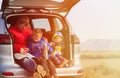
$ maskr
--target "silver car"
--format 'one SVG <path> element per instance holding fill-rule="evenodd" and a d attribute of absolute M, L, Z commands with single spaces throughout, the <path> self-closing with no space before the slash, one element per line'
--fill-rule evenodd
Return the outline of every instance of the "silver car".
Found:
<path fill-rule="evenodd" d="M 56 75 L 60 77 L 65 77 L 73 78 L 82 74 L 82 66 L 80 62 L 80 41 L 78 37 L 73 33 L 69 24 L 66 18 L 66 16 L 70 10 L 79 0 L 3 0 L 2 9 L 1 7 L 0 24 L 0 78 L 4 77 L 7 78 L 32 78 L 32 75 L 25 70 L 25 69 L 20 66 L 14 61 L 13 52 L 13 41 L 9 32 L 8 33 L 8 28 L 14 23 L 17 16 L 22 16 L 27 15 L 30 19 L 30 25 L 32 29 L 37 28 L 42 28 L 46 31 L 45 32 L 44 36 L 47 37 L 49 42 L 50 42 L 52 38 L 51 38 L 53 34 L 57 31 L 61 32 L 63 35 L 65 40 L 65 44 L 64 57 L 71 60 L 71 59 L 75 59 L 75 61 L 74 65 L 70 67 L 56 68 L 57 73 Z"/>

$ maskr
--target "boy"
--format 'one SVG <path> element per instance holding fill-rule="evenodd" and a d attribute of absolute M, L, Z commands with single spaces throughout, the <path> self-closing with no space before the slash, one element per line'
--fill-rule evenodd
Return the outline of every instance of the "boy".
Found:
<path fill-rule="evenodd" d="M 31 54 L 36 57 L 38 58 L 36 59 L 37 58 L 33 59 L 39 64 L 43 66 L 43 67 L 46 71 L 48 75 L 48 77 L 46 78 L 52 78 L 53 74 L 55 76 L 54 74 L 56 74 L 55 66 L 54 65 L 51 61 L 50 59 L 45 59 L 44 54 L 45 53 L 44 50 L 45 50 L 49 53 L 47 54 L 51 54 L 53 51 L 53 50 L 50 44 L 48 43 L 47 43 L 46 39 L 42 36 L 43 34 L 42 29 L 38 28 L 36 28 L 33 30 L 33 34 L 32 35 L 28 37 L 28 44 L 27 42 L 29 50 L 30 54 Z M 49 57 L 49 56 L 50 55 L 46 56 Z"/>

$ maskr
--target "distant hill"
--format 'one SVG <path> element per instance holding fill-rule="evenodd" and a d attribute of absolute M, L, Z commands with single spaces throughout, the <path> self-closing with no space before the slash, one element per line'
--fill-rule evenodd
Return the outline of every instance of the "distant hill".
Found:
<path fill-rule="evenodd" d="M 89 40 L 85 42 L 81 42 L 80 47 L 81 47 L 81 51 L 120 51 L 120 40 L 116 40 L 104 39 L 92 39 L 90 40 Z"/>

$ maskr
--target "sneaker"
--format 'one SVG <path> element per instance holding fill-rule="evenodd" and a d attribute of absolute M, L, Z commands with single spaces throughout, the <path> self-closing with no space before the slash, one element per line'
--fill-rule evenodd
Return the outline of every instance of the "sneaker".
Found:
<path fill-rule="evenodd" d="M 51 78 L 58 78 L 58 76 L 56 75 L 52 75 Z"/>
<path fill-rule="evenodd" d="M 44 70 L 43 66 L 39 65 L 37 67 L 37 72 L 41 74 L 43 78 L 45 76 L 47 72 Z"/>
<path fill-rule="evenodd" d="M 68 61 L 67 66 L 68 67 L 70 67 L 74 65 L 75 61 L 73 58 L 72 60 Z"/>
<path fill-rule="evenodd" d="M 50 78 L 55 78 L 55 76 L 51 76 Z"/>
<path fill-rule="evenodd" d="M 33 78 L 42 78 L 42 76 L 37 72 L 36 71 L 33 75 Z"/>
<path fill-rule="evenodd" d="M 48 73 L 47 73 L 44 78 L 51 78 L 50 74 Z"/>

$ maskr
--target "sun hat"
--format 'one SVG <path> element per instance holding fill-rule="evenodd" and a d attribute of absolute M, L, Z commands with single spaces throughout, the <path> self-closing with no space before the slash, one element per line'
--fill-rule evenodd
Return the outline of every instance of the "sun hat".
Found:
<path fill-rule="evenodd" d="M 52 39 L 54 40 L 56 37 L 61 37 L 63 40 L 63 36 L 61 32 L 55 32 Z"/>

